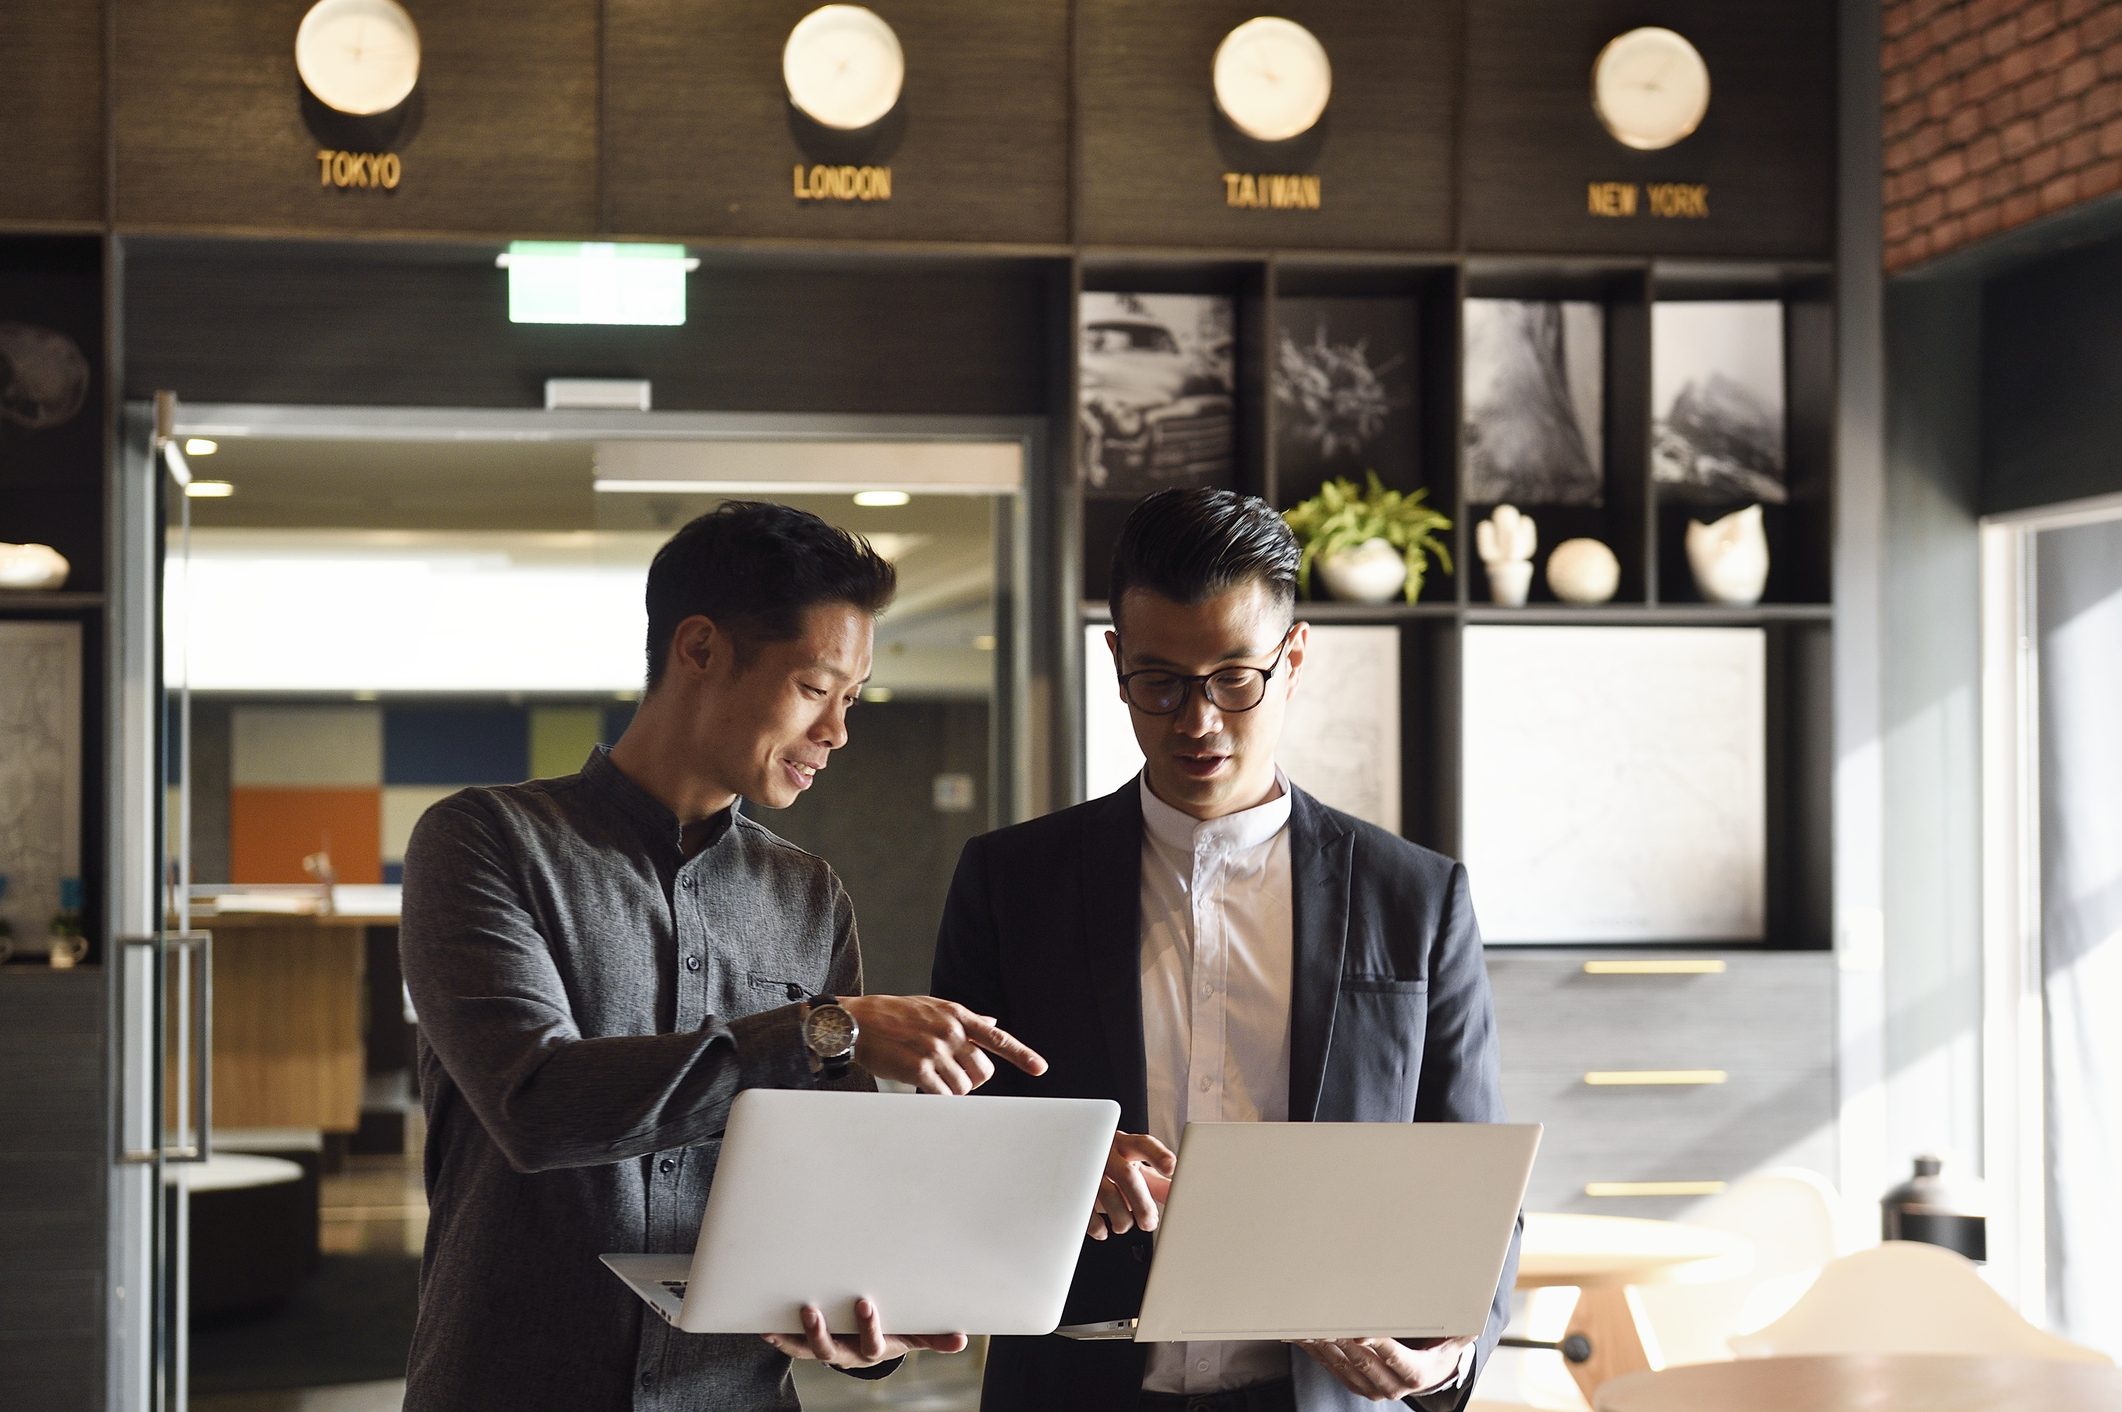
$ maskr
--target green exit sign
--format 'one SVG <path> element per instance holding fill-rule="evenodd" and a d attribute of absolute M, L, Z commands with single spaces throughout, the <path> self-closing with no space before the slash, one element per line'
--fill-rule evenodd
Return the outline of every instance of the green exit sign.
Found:
<path fill-rule="evenodd" d="M 681 245 L 602 242 L 558 242 L 518 241 L 497 262 L 508 272 L 510 321 L 514 323 L 644 325 L 679 326 L 686 322 L 686 275 L 699 265 Z"/>

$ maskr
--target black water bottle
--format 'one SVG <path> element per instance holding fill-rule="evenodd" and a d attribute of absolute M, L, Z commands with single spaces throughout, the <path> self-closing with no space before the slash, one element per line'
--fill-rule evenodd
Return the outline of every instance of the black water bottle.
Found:
<path fill-rule="evenodd" d="M 1943 1159 L 1928 1154 L 1915 1157 L 1913 1177 L 1890 1190 L 1882 1200 L 1882 1235 L 1885 1240 L 1919 1241 L 1950 1249 L 1977 1263 L 1986 1261 L 1986 1220 L 1978 1197 L 1963 1185 L 1950 1184 L 1942 1175 Z"/>

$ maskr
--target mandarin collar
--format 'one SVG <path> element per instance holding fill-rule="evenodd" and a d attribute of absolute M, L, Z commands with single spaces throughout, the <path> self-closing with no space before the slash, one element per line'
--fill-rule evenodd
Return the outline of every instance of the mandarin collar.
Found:
<path fill-rule="evenodd" d="M 582 769 L 583 776 L 596 790 L 627 816 L 659 838 L 670 841 L 674 847 L 683 848 L 683 826 L 672 810 L 612 762 L 608 745 L 599 744 L 593 748 Z M 739 804 L 739 800 L 707 819 L 701 852 L 706 852 L 727 835 L 734 823 Z"/>
<path fill-rule="evenodd" d="M 1144 826 L 1149 836 L 1172 850 L 1190 853 L 1219 846 L 1234 853 L 1268 842 L 1289 825 L 1292 809 L 1292 792 L 1289 780 L 1278 766 L 1275 777 L 1278 793 L 1271 799 L 1253 807 L 1211 820 L 1198 820 L 1159 799 L 1150 788 L 1145 770 L 1138 782 Z"/>

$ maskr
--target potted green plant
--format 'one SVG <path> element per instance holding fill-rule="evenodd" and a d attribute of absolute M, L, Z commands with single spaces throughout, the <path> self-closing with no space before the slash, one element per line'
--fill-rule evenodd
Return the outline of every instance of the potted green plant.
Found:
<path fill-rule="evenodd" d="M 1311 574 L 1315 565 L 1335 599 L 1382 604 L 1400 593 L 1409 604 L 1417 601 L 1432 555 L 1447 573 L 1451 571 L 1450 550 L 1440 534 L 1452 528 L 1450 519 L 1426 503 L 1426 489 L 1405 492 L 1387 489 L 1374 471 L 1368 471 L 1365 489 L 1342 477 L 1327 482 L 1319 493 L 1284 512 L 1284 518 L 1302 546 L 1298 585 L 1304 594 L 1311 597 Z"/>

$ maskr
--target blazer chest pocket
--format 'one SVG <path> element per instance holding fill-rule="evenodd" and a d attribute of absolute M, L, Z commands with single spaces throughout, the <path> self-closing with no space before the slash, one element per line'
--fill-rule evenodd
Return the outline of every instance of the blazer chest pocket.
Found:
<path fill-rule="evenodd" d="M 1318 1113 L 1321 1121 L 1409 1121 L 1413 1115 L 1427 1020 L 1428 981 L 1383 976 L 1350 975 L 1342 977 Z"/>

